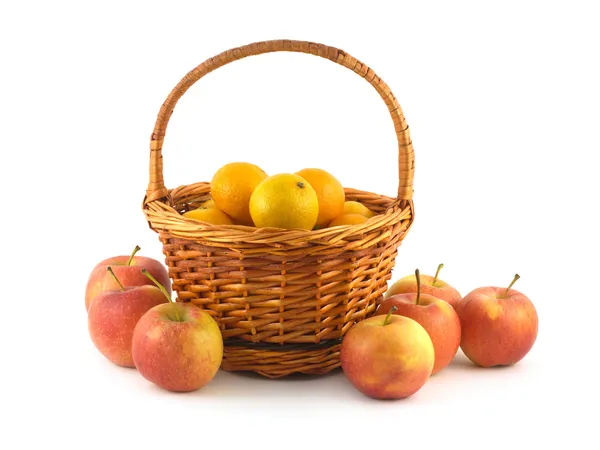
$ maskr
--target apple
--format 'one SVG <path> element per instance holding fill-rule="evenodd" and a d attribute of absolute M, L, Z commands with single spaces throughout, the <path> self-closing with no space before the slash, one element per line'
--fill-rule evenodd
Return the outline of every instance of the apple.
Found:
<path fill-rule="evenodd" d="M 88 313 L 88 328 L 91 339 L 97 349 L 108 359 L 115 364 L 125 367 L 134 367 L 132 355 L 132 338 L 134 329 L 137 322 L 147 311 L 153 307 L 166 302 L 163 293 L 155 286 L 146 285 L 123 287 L 110 266 L 106 270 L 120 288 L 116 290 L 108 290 L 97 295 L 91 304 Z"/>
<path fill-rule="evenodd" d="M 132 354 L 137 369 L 147 380 L 168 391 L 185 392 L 198 390 L 210 382 L 219 370 L 223 356 L 223 338 L 219 326 L 210 314 L 191 303 L 177 303 L 172 301 L 164 288 L 144 269 L 144 275 L 148 276 L 164 293 L 169 300 L 169 304 L 161 304 L 149 310 L 138 322 L 134 331 L 132 347 Z"/>
<path fill-rule="evenodd" d="M 453 287 L 446 282 L 438 278 L 439 273 L 445 264 L 439 264 L 435 276 L 425 275 L 421 275 L 421 289 L 424 294 L 428 294 L 447 302 L 454 308 L 456 308 L 461 299 L 460 293 Z M 384 297 L 387 298 L 397 294 L 410 293 L 415 293 L 417 286 L 415 275 L 409 275 L 398 280 L 389 288 Z"/>
<path fill-rule="evenodd" d="M 398 294 L 385 299 L 378 308 L 375 315 L 386 315 L 393 307 L 397 308 L 394 314 L 411 318 L 417 321 L 428 333 L 433 343 L 435 358 L 432 375 L 446 367 L 452 360 L 456 354 L 460 345 L 461 329 L 459 317 L 450 304 L 431 295 L 421 293 L 420 274 L 417 268 L 415 275 L 417 282 L 417 293 Z"/>
<path fill-rule="evenodd" d="M 117 256 L 105 259 L 95 266 L 90 275 L 87 283 L 85 295 L 85 308 L 89 311 L 90 304 L 95 297 L 102 292 L 109 290 L 117 290 L 119 287 L 112 276 L 110 276 L 106 270 L 108 266 L 112 267 L 115 274 L 125 286 L 134 286 L 149 285 L 154 286 L 152 282 L 146 277 L 141 274 L 141 268 L 145 268 L 166 287 L 169 293 L 171 292 L 171 285 L 167 270 L 160 262 L 155 259 L 141 256 L 135 256 L 140 249 L 137 245 L 130 256 Z"/>
<path fill-rule="evenodd" d="M 484 367 L 503 366 L 515 364 L 523 358 L 531 350 L 537 337 L 538 329 L 538 317 L 536 309 L 530 299 L 520 292 L 511 288 L 520 277 L 517 273 L 513 280 L 507 288 L 497 287 L 483 287 L 475 289 L 465 296 L 460 305 L 457 312 L 461 323 L 462 334 L 461 339 L 461 348 L 467 357 L 475 364 Z"/>
<path fill-rule="evenodd" d="M 340 353 L 342 370 L 353 386 L 368 397 L 379 399 L 401 399 L 412 395 L 418 391 L 430 377 L 434 364 L 434 348 L 430 337 L 425 329 L 417 322 L 410 318 L 393 314 L 397 307 L 392 306 L 386 316 L 376 315 L 363 320 L 353 325 L 343 338 Z"/>

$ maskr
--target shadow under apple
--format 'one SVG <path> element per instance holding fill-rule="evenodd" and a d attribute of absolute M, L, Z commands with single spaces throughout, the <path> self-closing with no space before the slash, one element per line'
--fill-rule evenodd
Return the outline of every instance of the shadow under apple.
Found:
<path fill-rule="evenodd" d="M 451 362 L 446 369 L 449 369 L 453 368 L 461 370 L 475 371 L 498 370 L 505 370 L 510 368 L 515 365 L 505 365 L 489 367 L 483 367 L 476 364 L 469 360 L 467 356 L 459 349 L 453 360 Z"/>

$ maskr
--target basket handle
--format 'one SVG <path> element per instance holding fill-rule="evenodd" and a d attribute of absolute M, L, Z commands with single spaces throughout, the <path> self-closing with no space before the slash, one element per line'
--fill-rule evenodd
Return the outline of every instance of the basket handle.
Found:
<path fill-rule="evenodd" d="M 203 62 L 184 76 L 167 97 L 158 114 L 150 142 L 150 177 L 144 201 L 144 205 L 156 200 L 168 198 L 168 191 L 165 187 L 163 177 L 162 147 L 169 120 L 178 101 L 182 96 L 194 83 L 207 74 L 218 68 L 236 60 L 250 56 L 279 51 L 297 52 L 311 54 L 328 59 L 352 70 L 368 81 L 377 91 L 385 103 L 392 118 L 398 143 L 399 184 L 398 189 L 398 200 L 411 201 L 413 193 L 414 163 L 414 155 L 408 127 L 400 106 L 387 84 L 377 76 L 373 70 L 363 63 L 342 50 L 326 45 L 304 41 L 284 40 L 271 40 L 251 44 L 228 50 Z"/>

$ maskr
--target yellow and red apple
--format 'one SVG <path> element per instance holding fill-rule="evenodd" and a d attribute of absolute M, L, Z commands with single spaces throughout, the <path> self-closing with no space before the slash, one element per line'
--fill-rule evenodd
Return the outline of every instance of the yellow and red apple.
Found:
<path fill-rule="evenodd" d="M 418 322 L 428 333 L 433 343 L 435 358 L 432 375 L 446 367 L 452 360 L 456 354 L 460 345 L 461 329 L 459 317 L 450 304 L 431 295 L 420 293 L 420 275 L 417 268 L 415 275 L 417 282 L 417 293 L 408 293 L 394 295 L 384 300 L 376 311 L 376 315 L 386 315 L 393 307 L 396 308 L 394 314 L 411 318 Z"/>
<path fill-rule="evenodd" d="M 372 316 L 353 325 L 343 338 L 340 352 L 341 366 L 344 373 L 354 387 L 367 396 L 378 399 L 401 399 L 413 395 L 424 385 L 431 375 L 435 360 L 433 343 L 426 330 L 417 322 L 410 318 L 392 314 L 397 307 L 393 306 L 386 316 Z"/>
<path fill-rule="evenodd" d="M 217 322 L 205 311 L 191 303 L 176 303 L 172 301 L 168 304 L 161 304 L 149 310 L 138 322 L 134 331 L 132 346 L 132 355 L 136 368 L 145 379 L 168 391 L 185 392 L 198 390 L 210 382 L 219 370 L 223 355 L 223 337 Z"/>
<path fill-rule="evenodd" d="M 461 348 L 467 357 L 474 363 L 482 367 L 503 366 L 515 364 L 525 357 L 536 341 L 538 330 L 538 317 L 536 309 L 530 299 L 522 293 L 511 288 L 520 276 L 517 274 L 508 288 L 498 287 L 483 287 L 475 289 L 464 297 L 457 311 L 461 324 Z"/>
<path fill-rule="evenodd" d="M 166 288 L 168 293 L 171 294 L 171 284 L 166 267 L 156 259 L 135 255 L 141 249 L 137 245 L 132 254 L 128 256 L 125 255 L 108 258 L 102 261 L 95 266 L 90 275 L 86 286 L 85 299 L 85 308 L 89 311 L 90 305 L 93 299 L 99 294 L 105 291 L 112 290 L 119 290 L 119 286 L 111 275 L 107 271 L 107 267 L 111 267 L 117 277 L 124 286 L 131 286 L 154 285 L 150 280 L 141 273 L 141 269 L 145 268 Z"/>
<path fill-rule="evenodd" d="M 134 367 L 132 355 L 132 338 L 134 329 L 139 319 L 151 308 L 168 301 L 159 288 L 152 285 L 135 286 L 123 287 L 117 277 L 114 282 L 120 287 L 118 289 L 104 291 L 97 295 L 91 304 L 88 313 L 88 328 L 91 339 L 97 349 L 109 360 L 117 365 L 125 367 Z M 106 270 L 112 278 L 114 273 L 109 266 Z"/>
<path fill-rule="evenodd" d="M 444 265 L 440 264 L 436 272 L 435 276 L 427 275 L 421 275 L 421 292 L 443 300 L 449 303 L 455 310 L 462 297 L 456 289 L 446 282 L 438 278 L 439 273 Z M 385 295 L 385 299 L 394 295 L 408 293 L 416 293 L 417 289 L 417 283 L 415 275 L 408 275 L 396 281 L 388 290 Z"/>

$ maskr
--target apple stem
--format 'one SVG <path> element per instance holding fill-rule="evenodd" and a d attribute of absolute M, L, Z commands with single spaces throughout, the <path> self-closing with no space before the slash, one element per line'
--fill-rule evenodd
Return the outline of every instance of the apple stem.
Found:
<path fill-rule="evenodd" d="M 504 296 L 506 296 L 511 288 L 516 282 L 520 277 L 520 275 L 519 274 L 515 274 L 514 278 L 504 293 Z"/>
<path fill-rule="evenodd" d="M 107 269 L 108 271 L 113 277 L 116 282 L 119 286 L 122 292 L 123 291 L 125 290 L 123 286 L 119 280 L 116 276 L 114 272 L 110 266 Z"/>
<path fill-rule="evenodd" d="M 420 274 L 419 269 L 417 269 L 415 270 L 415 274 L 417 285 L 417 292 L 416 305 L 419 305 L 420 303 L 420 294 L 421 290 L 420 281 Z"/>
<path fill-rule="evenodd" d="M 432 285 L 435 285 L 436 282 L 438 277 L 439 273 L 444 266 L 444 265 L 442 262 L 438 267 L 433 280 Z"/>
<path fill-rule="evenodd" d="M 390 316 L 398 309 L 394 304 L 390 309 L 386 316 L 384 321 L 383 326 L 387 325 L 389 322 Z"/>
<path fill-rule="evenodd" d="M 137 244 L 133 251 L 127 263 L 127 266 L 130 266 L 136 253 L 141 249 Z"/>
<path fill-rule="evenodd" d="M 159 282 L 148 272 L 146 268 L 143 268 L 141 271 L 144 275 L 152 281 L 161 291 L 165 296 L 169 302 L 173 305 L 173 308 L 175 315 L 177 321 L 181 321 L 176 307 L 175 304 L 163 285 Z"/>

